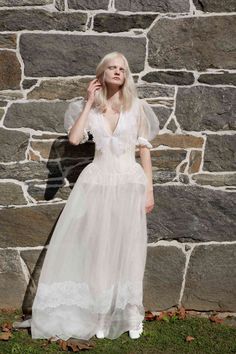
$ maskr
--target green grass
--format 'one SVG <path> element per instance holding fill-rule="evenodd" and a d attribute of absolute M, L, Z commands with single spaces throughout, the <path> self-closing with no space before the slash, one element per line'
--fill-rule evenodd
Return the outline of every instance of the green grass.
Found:
<path fill-rule="evenodd" d="M 123 334 L 116 340 L 91 338 L 90 342 L 95 343 L 95 347 L 89 350 L 92 353 L 115 354 L 146 354 L 161 353 L 170 354 L 174 353 L 181 354 L 187 353 L 202 354 L 221 354 L 236 353 L 236 328 L 225 325 L 224 323 L 220 324 L 215 323 L 206 318 L 188 317 L 182 320 L 175 317 L 166 321 L 144 321 L 144 331 L 140 338 L 135 340 L 130 339 L 127 332 Z M 0 354 L 30 354 L 53 353 L 64 353 L 57 343 L 50 343 L 47 347 L 41 346 L 48 341 L 41 339 L 36 339 L 32 340 L 29 333 L 25 328 L 12 332 L 12 337 L 7 341 L 0 341 Z M 9 314 L 0 312 L 0 324 L 10 321 L 11 322 L 21 320 L 21 312 L 19 311 Z M 185 341 L 186 336 L 191 336 L 196 338 L 190 342 Z"/>

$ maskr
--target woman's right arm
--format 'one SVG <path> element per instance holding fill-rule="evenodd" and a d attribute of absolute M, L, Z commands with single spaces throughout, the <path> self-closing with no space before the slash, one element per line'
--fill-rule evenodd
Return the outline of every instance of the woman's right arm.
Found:
<path fill-rule="evenodd" d="M 84 131 L 88 117 L 89 112 L 91 108 L 91 104 L 87 101 L 85 106 L 83 110 L 74 124 L 71 128 L 68 135 L 68 139 L 70 143 L 74 145 L 78 145 L 80 143 L 84 136 Z"/>
<path fill-rule="evenodd" d="M 93 79 L 89 84 L 87 92 L 87 100 L 82 112 L 81 113 L 71 128 L 68 135 L 69 142 L 74 145 L 78 145 L 80 143 L 84 136 L 84 132 L 88 118 L 89 113 L 91 108 L 94 101 L 94 97 L 95 93 L 96 90 L 102 88 L 100 83 L 97 79 Z"/>

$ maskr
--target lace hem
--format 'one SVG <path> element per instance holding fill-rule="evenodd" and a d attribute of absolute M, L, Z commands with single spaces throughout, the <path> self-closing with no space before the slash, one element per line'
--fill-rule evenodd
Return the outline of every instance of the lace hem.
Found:
<path fill-rule="evenodd" d="M 112 287 L 101 292 L 91 289 L 87 283 L 80 283 L 72 281 L 66 281 L 64 282 L 58 282 L 50 284 L 41 283 L 39 284 L 33 305 L 33 308 L 37 310 L 43 310 L 49 308 L 54 308 L 63 305 L 75 305 L 85 309 L 89 309 L 91 312 L 100 313 L 107 313 L 115 301 L 115 308 L 124 309 L 127 304 L 142 306 L 143 286 L 142 281 L 127 281 L 122 284 L 113 285 Z"/>
<path fill-rule="evenodd" d="M 138 145 L 145 146 L 149 148 L 153 148 L 152 144 L 145 138 L 141 137 L 138 137 L 137 142 L 136 140 L 136 145 Z"/>

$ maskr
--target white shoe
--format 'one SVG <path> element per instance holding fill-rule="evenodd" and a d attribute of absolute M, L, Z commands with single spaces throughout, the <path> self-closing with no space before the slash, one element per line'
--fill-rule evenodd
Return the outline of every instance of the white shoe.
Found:
<path fill-rule="evenodd" d="M 103 330 L 98 330 L 96 334 L 96 337 L 102 339 L 100 338 L 104 338 L 104 334 Z"/>
<path fill-rule="evenodd" d="M 141 322 L 138 327 L 132 330 L 129 330 L 129 335 L 131 339 L 135 339 L 139 338 L 143 331 L 143 322 Z"/>

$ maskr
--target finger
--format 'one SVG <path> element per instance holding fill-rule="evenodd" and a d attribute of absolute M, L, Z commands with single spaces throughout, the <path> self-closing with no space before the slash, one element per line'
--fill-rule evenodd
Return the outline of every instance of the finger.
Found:
<path fill-rule="evenodd" d="M 91 89 L 95 87 L 99 87 L 103 86 L 99 83 L 93 83 L 91 87 Z"/>
<path fill-rule="evenodd" d="M 89 82 L 89 86 L 91 86 L 98 80 L 96 78 L 94 79 Z"/>

